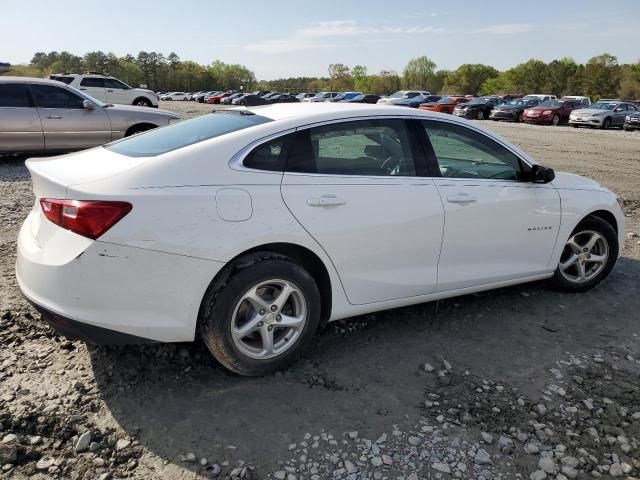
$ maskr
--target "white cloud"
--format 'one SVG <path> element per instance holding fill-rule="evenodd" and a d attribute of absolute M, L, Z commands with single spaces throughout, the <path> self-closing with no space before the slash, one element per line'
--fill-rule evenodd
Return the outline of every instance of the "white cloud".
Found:
<path fill-rule="evenodd" d="M 267 40 L 258 44 L 250 44 L 245 46 L 246 50 L 264 53 L 281 53 L 331 47 L 335 46 L 326 43 L 326 39 L 334 37 L 352 37 L 366 35 L 380 35 L 385 34 L 389 35 L 406 34 L 441 33 L 446 29 L 429 26 L 397 26 L 361 24 L 353 20 L 338 20 L 312 23 L 305 27 L 295 30 L 289 38 Z"/>
<path fill-rule="evenodd" d="M 479 29 L 474 31 L 474 33 L 504 34 L 517 34 L 529 32 L 533 30 L 533 25 L 529 24 L 499 24 Z"/>

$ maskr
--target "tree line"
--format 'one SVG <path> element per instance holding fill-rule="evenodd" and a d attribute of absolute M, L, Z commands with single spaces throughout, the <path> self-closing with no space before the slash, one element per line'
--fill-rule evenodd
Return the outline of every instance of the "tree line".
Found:
<path fill-rule="evenodd" d="M 426 56 L 411 59 L 400 73 L 392 70 L 369 73 L 367 66 L 358 64 L 351 67 L 341 63 L 330 64 L 325 77 L 292 77 L 266 81 L 257 81 L 254 73 L 243 65 L 226 63 L 216 60 L 207 66 L 181 59 L 173 52 L 166 56 L 157 52 L 139 52 L 137 56 L 129 55 L 119 57 L 112 53 L 89 52 L 82 56 L 55 51 L 36 53 L 28 65 L 13 66 L 10 75 L 44 76 L 54 73 L 94 71 L 114 76 L 133 86 L 144 85 L 155 91 L 189 91 L 243 88 L 248 91 L 256 88 L 287 92 L 345 91 L 352 90 L 386 95 L 403 88 L 426 90 L 434 93 L 482 95 L 495 94 L 523 94 L 535 92 L 563 95 L 587 95 L 593 99 L 619 97 L 630 99 L 640 99 L 640 61 L 634 64 L 620 64 L 615 56 L 607 53 L 593 57 L 582 65 L 570 58 L 561 58 L 548 63 L 533 59 L 504 71 L 482 64 L 463 64 L 455 70 L 438 69 L 436 63 Z"/>

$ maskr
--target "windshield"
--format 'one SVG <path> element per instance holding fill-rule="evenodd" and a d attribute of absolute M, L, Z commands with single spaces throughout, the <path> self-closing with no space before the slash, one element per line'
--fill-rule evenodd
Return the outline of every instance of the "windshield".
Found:
<path fill-rule="evenodd" d="M 480 98 L 475 98 L 471 100 L 468 104 L 471 105 L 478 105 L 485 104 L 489 102 L 490 98 L 486 97 L 478 97 Z"/>
<path fill-rule="evenodd" d="M 612 110 L 619 104 L 613 103 L 602 103 L 598 102 L 588 107 L 592 109 L 607 110 Z"/>
<path fill-rule="evenodd" d="M 347 94 L 345 93 L 342 93 L 338 94 L 338 95 L 334 97 L 334 99 L 339 100 L 345 98 Z"/>
<path fill-rule="evenodd" d="M 389 98 L 401 98 L 405 97 L 405 96 L 407 92 L 405 91 L 398 91 L 389 96 L 391 97 Z"/>
<path fill-rule="evenodd" d="M 272 121 L 271 119 L 256 114 L 246 114 L 244 110 L 222 110 L 210 114 L 177 123 L 166 127 L 154 129 L 142 134 L 133 136 L 105 145 L 104 148 L 120 154 L 132 157 L 150 157 L 162 154 L 229 133 Z"/>
<path fill-rule="evenodd" d="M 365 98 L 365 96 L 364 94 L 361 94 L 354 96 L 351 100 L 357 101 L 361 100 Z"/>
<path fill-rule="evenodd" d="M 557 100 L 547 100 L 537 105 L 540 107 L 546 107 L 557 108 L 562 106 L 564 102 Z"/>
<path fill-rule="evenodd" d="M 526 106 L 527 104 L 528 103 L 520 99 L 514 99 L 516 100 L 512 100 L 506 103 L 506 105 L 513 106 Z"/>

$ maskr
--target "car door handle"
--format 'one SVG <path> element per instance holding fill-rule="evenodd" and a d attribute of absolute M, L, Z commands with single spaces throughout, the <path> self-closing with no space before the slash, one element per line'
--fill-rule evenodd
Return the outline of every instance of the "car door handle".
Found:
<path fill-rule="evenodd" d="M 323 195 L 322 197 L 316 198 L 311 198 L 307 200 L 307 205 L 315 207 L 325 207 L 345 205 L 347 202 L 335 196 L 331 195 Z"/>
<path fill-rule="evenodd" d="M 51 115 L 46 117 L 48 119 L 62 119 L 62 116 L 58 115 Z"/>
<path fill-rule="evenodd" d="M 451 195 L 447 197 L 447 202 L 456 204 L 460 204 L 464 205 L 476 202 L 477 200 L 476 198 L 467 194 L 463 193 L 458 193 L 460 194 Z"/>
<path fill-rule="evenodd" d="M 79 89 L 85 91 L 88 89 L 86 88 L 81 88 Z"/>
<path fill-rule="evenodd" d="M 107 92 L 113 93 L 115 91 L 108 89 L 107 88 Z"/>

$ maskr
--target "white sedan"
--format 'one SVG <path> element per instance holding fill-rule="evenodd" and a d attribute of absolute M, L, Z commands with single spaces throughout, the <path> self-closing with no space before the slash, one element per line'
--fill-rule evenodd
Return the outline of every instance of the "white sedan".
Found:
<path fill-rule="evenodd" d="M 615 195 L 587 177 L 553 173 L 513 145 L 465 120 L 399 107 L 326 103 L 322 104 L 282 104 L 220 111 L 69 156 L 27 160 L 37 200 L 22 228 L 18 239 L 17 280 L 23 293 L 55 328 L 70 336 L 100 343 L 192 341 L 200 335 L 217 360 L 230 369 L 243 375 L 260 375 L 285 367 L 306 349 L 317 328 L 327 321 L 547 278 L 553 287 L 574 292 L 591 289 L 609 275 L 620 253 L 624 220 Z"/>
<path fill-rule="evenodd" d="M 189 100 L 188 95 L 190 94 L 183 92 L 170 92 L 160 97 L 160 100 L 167 101 L 185 101 Z"/>

